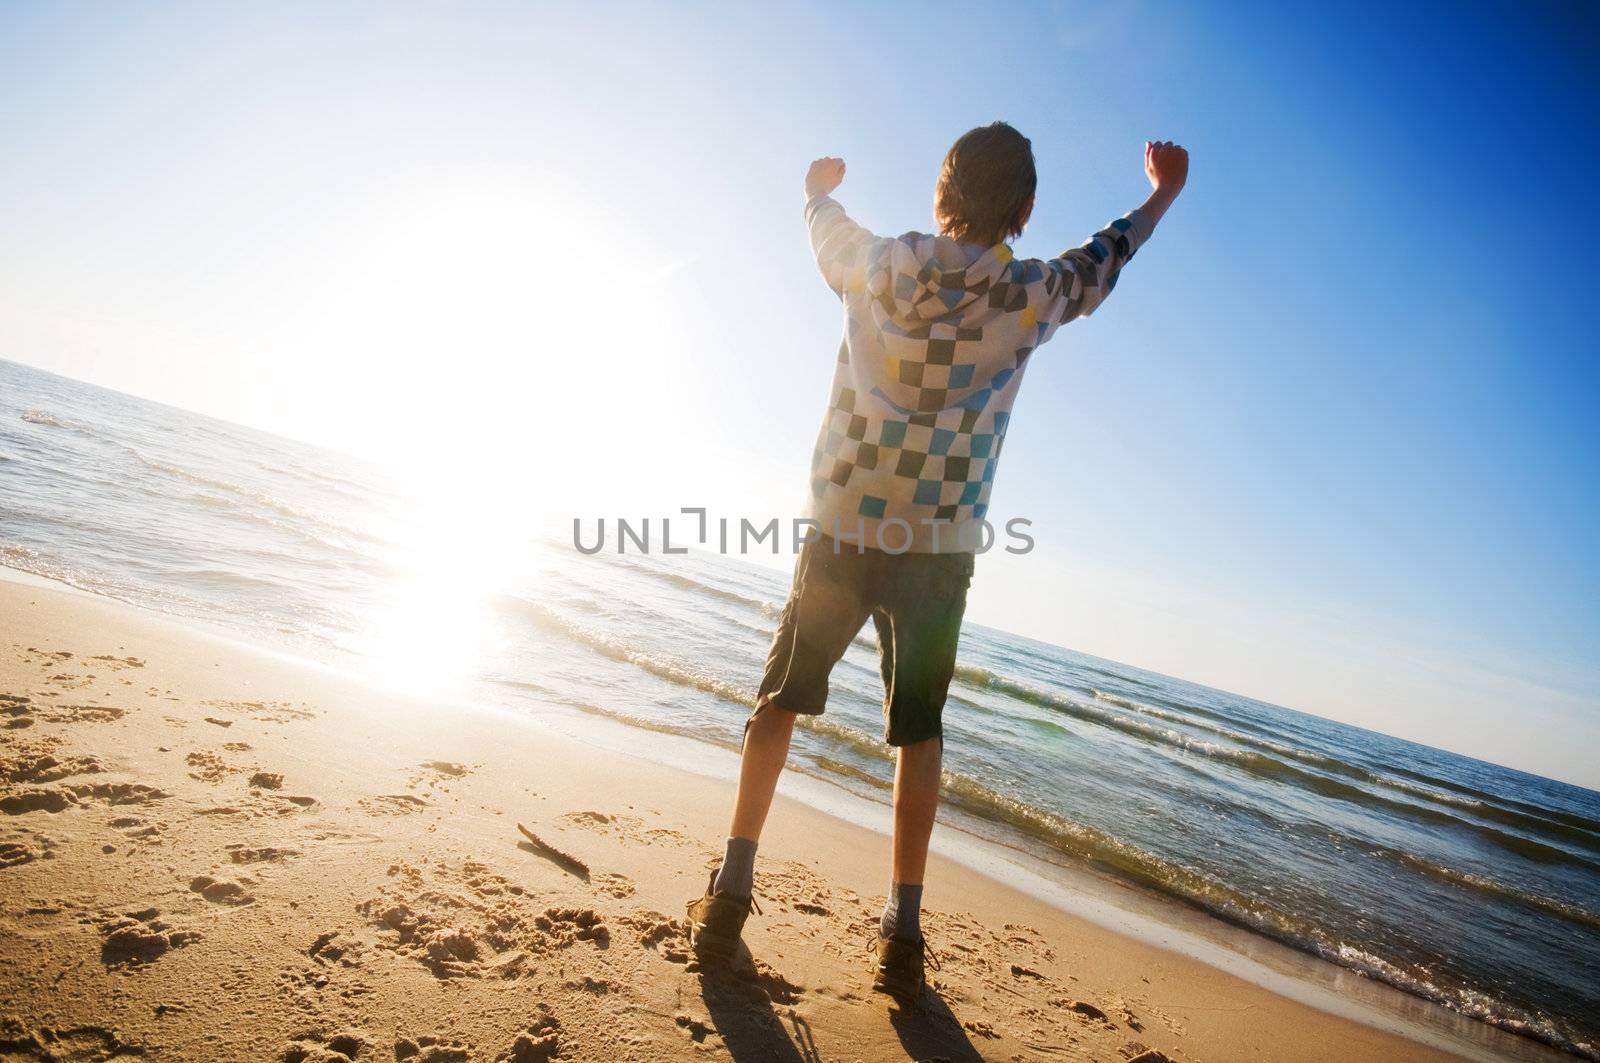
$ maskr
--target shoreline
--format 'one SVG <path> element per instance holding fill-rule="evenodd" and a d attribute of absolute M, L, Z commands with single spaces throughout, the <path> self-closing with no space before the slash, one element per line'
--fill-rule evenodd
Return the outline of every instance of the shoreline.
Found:
<path fill-rule="evenodd" d="M 1575 1058 L 1534 1039 L 1522 1037 L 1307 952 L 1173 898 L 1093 870 L 1050 861 L 1017 845 L 976 834 L 977 818 L 961 813 L 961 823 L 943 808 L 930 852 L 996 885 L 995 862 L 1005 863 L 1007 887 L 1116 935 L 1159 946 L 1297 1003 L 1467 1059 L 1490 1061 L 1511 1059 L 1558 1060 Z M 620 720 L 583 718 L 583 728 L 560 732 L 580 742 L 729 783 L 736 781 L 737 758 L 721 747 L 679 735 L 641 734 Z M 853 792 L 833 780 L 791 764 L 781 780 L 778 795 L 879 836 L 886 848 L 892 819 L 889 806 Z M 638 747 L 666 739 L 702 760 L 700 766 L 663 757 L 659 746 L 646 753 Z M 589 728 L 614 732 L 613 742 L 597 743 Z M 728 760 L 724 770 L 713 770 L 703 762 L 707 758 Z M 548 720 L 534 719 L 537 726 L 552 726 Z"/>
<path fill-rule="evenodd" d="M 0 571 L 0 595 L 11 652 L 0 674 L 0 692 L 67 709 L 62 697 L 114 698 L 128 705 L 113 721 L 92 725 L 40 716 L 38 726 L 6 733 L 57 742 L 54 759 L 97 759 L 101 777 L 123 774 L 170 793 L 159 807 L 195 806 L 181 816 L 198 842 L 191 862 L 219 852 L 206 830 L 262 820 L 292 841 L 299 818 L 349 837 L 372 836 L 373 858 L 350 868 L 358 893 L 375 894 L 344 907 L 326 904 L 275 866 L 244 905 L 228 906 L 230 916 L 260 916 L 277 889 L 287 912 L 320 907 L 371 961 L 363 972 L 398 963 L 387 981 L 402 984 L 422 964 L 423 988 L 457 990 L 469 976 L 442 978 L 388 938 L 394 927 L 350 915 L 395 891 L 386 881 L 404 866 L 403 879 L 423 880 L 457 859 L 503 879 L 501 897 L 521 873 L 543 883 L 542 898 L 573 900 L 574 885 L 535 867 L 516 846 L 510 820 L 530 821 L 547 804 L 566 809 L 531 826 L 598 869 L 609 861 L 620 869 L 605 874 L 628 879 L 626 896 L 574 907 L 619 928 L 660 916 L 639 938 L 655 936 L 685 898 L 694 895 L 721 839 L 734 754 L 708 744 L 585 719 L 583 728 L 490 705 L 411 698 L 274 649 L 258 647 L 184 619 L 144 610 L 10 569 Z M 1017 849 L 1003 851 L 948 824 L 936 834 L 930 881 L 930 937 L 979 943 L 974 953 L 1014 950 L 1026 960 L 996 967 L 961 956 L 940 975 L 943 1016 L 915 1032 L 963 1058 L 1032 1058 L 1059 1039 L 1107 1059 L 1131 1045 L 1149 1046 L 1175 1059 L 1377 1059 L 1396 1058 L 1561 1059 L 1561 1054 L 1194 911 L 1187 916 L 1157 909 L 1157 900 L 1095 875 L 1051 865 Z M 836 1051 L 888 1050 L 865 1058 L 901 1058 L 912 1049 L 883 999 L 860 991 L 866 963 L 846 939 L 880 900 L 887 809 L 825 780 L 787 772 L 759 867 L 771 868 L 782 920 L 754 918 L 748 937 L 758 966 L 782 973 L 756 981 L 781 1032 L 801 1019 L 820 1048 L 830 1039 Z M 634 1049 L 666 1053 L 636 1058 L 673 1058 L 719 1046 L 738 1060 L 743 1044 L 779 1048 L 769 1023 L 756 1023 L 713 1001 L 709 976 L 662 957 L 671 947 L 659 936 L 632 957 L 640 985 L 624 980 L 600 996 L 606 1005 L 626 1000 L 639 1021 Z M 69 853 L 89 864 L 124 864 L 130 856 L 171 857 L 164 845 L 138 845 L 98 855 L 91 844 L 107 836 L 85 797 L 54 813 L 40 809 L 6 817 L 8 832 L 21 828 L 55 836 L 70 816 L 84 821 L 83 829 L 57 847 L 55 860 L 32 860 L 0 870 L 6 947 L 33 950 L 43 962 L 34 980 L 6 974 L 6 998 L 25 1010 L 36 1004 L 28 990 L 59 955 L 27 931 L 27 905 L 18 905 L 17 879 L 74 880 Z M 283 812 L 273 793 L 255 793 L 219 814 L 198 807 L 220 786 L 237 790 L 245 771 L 215 750 L 192 748 L 178 765 L 163 751 L 233 735 L 235 721 L 264 730 L 261 747 L 244 740 L 252 759 L 278 758 L 267 774 L 291 775 L 308 766 L 325 793 L 302 795 L 315 803 Z M 128 674 L 100 675 L 68 690 L 38 668 L 29 648 L 73 660 L 113 654 L 140 659 L 138 680 L 161 679 L 143 698 L 106 683 L 133 684 Z M 205 705 L 216 702 L 306 706 L 275 720 L 250 721 L 235 711 L 227 728 L 207 718 Z M 618 1032 L 603 1023 L 568 1019 L 560 1028 L 574 1059 Z M 239 959 L 239 948 L 260 948 L 262 926 L 208 932 L 219 964 Z M 404 1032 L 386 1028 L 407 1010 L 384 1004 L 346 1019 L 373 1042 Z M 594 992 L 581 986 L 548 991 L 553 1014 L 583 1015 L 594 1009 Z M 80 883 L 79 917 L 104 907 L 102 868 Z M 434 795 L 469 789 L 480 803 L 439 820 Z M 166 1047 L 155 1028 L 123 1017 L 116 1037 L 139 1035 L 154 1055 Z M 474 910 L 473 884 L 434 884 L 417 895 L 455 897 L 463 910 Z M 551 769 L 530 791 L 511 764 L 519 756 Z M 438 962 L 481 966 L 490 934 L 467 931 L 479 960 L 447 959 Z M 572 763 L 593 767 L 601 758 L 622 758 L 628 772 L 570 771 Z M 463 767 L 463 775 L 417 776 L 419 762 Z M 486 1052 L 496 1033 L 463 1027 L 450 1036 L 469 1037 Z M 670 985 L 674 1000 L 700 1006 L 667 1017 L 660 998 Z M 178 891 L 179 908 L 211 916 L 202 886 L 198 902 Z M 214 1058 L 251 1058 L 275 1024 L 264 1020 L 244 1055 Z M 320 957 L 305 950 L 328 931 L 319 930 L 291 950 L 299 962 Z M 626 930 L 612 929 L 612 951 L 635 950 Z M 998 857 L 1008 864 L 1006 885 L 983 873 Z M 377 989 L 369 972 L 366 996 L 381 1000 L 398 992 L 394 985 Z M 92 986 L 71 1000 L 92 1011 L 98 1000 Z M 1250 1011 L 1247 1029 L 1224 1018 L 1230 1008 Z M 397 788 L 396 770 L 416 776 L 403 793 L 377 792 Z M 575 966 L 571 944 L 560 947 L 561 970 Z M 107 966 L 103 978 L 133 981 L 128 972 Z M 614 956 L 586 957 L 599 973 Z M 1025 928 L 1007 939 L 990 928 Z M 114 892 L 124 876 L 114 874 L 103 886 Z M 508 1044 L 518 1032 L 507 1027 L 497 1035 Z M 317 1017 L 317 1000 L 296 1008 Z M 379 869 L 378 855 L 403 858 Z M 138 868 L 126 878 L 141 881 L 150 869 Z M 188 948 L 151 966 L 190 956 Z M 448 760 L 417 760 L 431 750 Z M 379 719 L 406 725 L 373 729 Z M 415 898 L 399 905 L 417 915 Z M 83 1025 L 106 1025 L 88 1014 Z"/>

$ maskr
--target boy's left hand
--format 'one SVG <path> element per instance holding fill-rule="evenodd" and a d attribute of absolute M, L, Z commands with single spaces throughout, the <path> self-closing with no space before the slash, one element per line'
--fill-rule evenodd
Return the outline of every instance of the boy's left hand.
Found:
<path fill-rule="evenodd" d="M 845 173 L 845 163 L 841 158 L 831 157 L 824 157 L 811 162 L 805 181 L 805 189 L 808 200 L 817 196 L 831 194 L 841 183 Z"/>

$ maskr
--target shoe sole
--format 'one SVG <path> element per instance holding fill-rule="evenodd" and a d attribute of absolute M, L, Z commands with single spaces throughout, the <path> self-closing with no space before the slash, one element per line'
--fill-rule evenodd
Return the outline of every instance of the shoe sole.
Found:
<path fill-rule="evenodd" d="M 903 1003 L 913 1002 L 920 998 L 924 985 L 919 985 L 914 987 L 892 986 L 888 984 L 875 981 L 872 987 L 873 991 L 888 995 Z"/>
<path fill-rule="evenodd" d="M 690 948 L 697 958 L 704 960 L 718 960 L 725 961 L 729 960 L 737 953 L 740 942 L 737 938 L 732 942 L 725 942 L 713 939 L 692 936 L 690 942 Z"/>

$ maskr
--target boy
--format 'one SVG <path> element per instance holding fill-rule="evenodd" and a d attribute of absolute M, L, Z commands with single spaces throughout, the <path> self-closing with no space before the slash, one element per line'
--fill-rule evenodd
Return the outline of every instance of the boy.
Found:
<path fill-rule="evenodd" d="M 1144 167 L 1154 189 L 1146 201 L 1077 248 L 1051 260 L 1015 260 L 1006 241 L 1021 234 L 1033 207 L 1036 176 L 1030 141 L 1005 122 L 968 131 L 949 150 L 936 186 L 935 213 L 941 234 L 879 238 L 852 222 L 830 194 L 844 179 L 844 161 L 829 157 L 812 162 L 804 184 L 811 245 L 824 279 L 845 304 L 846 334 L 837 359 L 829 407 L 812 457 L 810 515 L 825 532 L 804 544 L 745 735 L 739 784 L 725 856 L 702 897 L 689 903 L 691 944 L 704 960 L 731 957 L 752 904 L 755 849 L 787 754 L 796 715 L 823 713 L 831 670 L 870 614 L 877 630 L 885 689 L 885 740 L 899 751 L 893 792 L 892 886 L 880 921 L 875 989 L 905 1000 L 917 997 L 925 984 L 919 902 L 941 777 L 943 704 L 952 677 L 961 618 L 1009 414 L 1030 354 L 1064 322 L 1093 313 L 1181 190 L 1187 178 L 1187 152 L 1170 142 L 1145 142 Z"/>

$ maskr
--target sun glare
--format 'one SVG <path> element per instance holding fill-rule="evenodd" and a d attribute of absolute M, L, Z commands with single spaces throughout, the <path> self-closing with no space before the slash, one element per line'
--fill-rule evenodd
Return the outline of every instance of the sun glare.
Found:
<path fill-rule="evenodd" d="M 339 234 L 340 256 L 362 266 L 340 270 L 344 325 L 370 313 L 368 341 L 382 352 L 357 432 L 380 454 L 411 511 L 393 558 L 395 577 L 371 611 L 354 647 L 382 681 L 435 693 L 456 692 L 493 649 L 495 602 L 524 582 L 553 500 L 571 498 L 570 440 L 582 440 L 591 458 L 606 439 L 585 430 L 591 407 L 580 401 L 598 358 L 618 356 L 606 334 L 601 292 L 584 260 L 588 247 L 619 239 L 618 223 L 566 191 L 502 176 L 450 175 L 400 186 L 377 198 Z"/>
<path fill-rule="evenodd" d="M 495 621 L 499 601 L 525 584 L 533 566 L 541 511 L 535 501 L 506 484 L 512 461 L 473 462 L 466 455 L 451 461 L 452 451 L 442 451 L 437 462 L 408 469 L 407 481 L 401 484 L 411 512 L 397 532 L 398 541 L 390 559 L 394 575 L 370 609 L 352 645 L 374 677 L 387 684 L 431 694 L 459 694 L 493 652 L 504 628 Z"/>
<path fill-rule="evenodd" d="M 457 690 L 492 650 L 494 602 L 527 572 L 533 538 L 582 513 L 611 514 L 649 489 L 638 439 L 663 438 L 686 403 L 706 401 L 671 280 L 687 263 L 631 232 L 626 217 L 557 179 L 516 169 L 458 168 L 414 173 L 367 192 L 325 228 L 294 283 L 292 339 L 324 353 L 316 385 L 358 399 L 341 406 L 337 430 L 349 449 L 380 459 L 409 502 L 414 517 L 400 530 L 393 577 L 372 609 L 354 645 L 383 680 L 434 692 Z"/>

